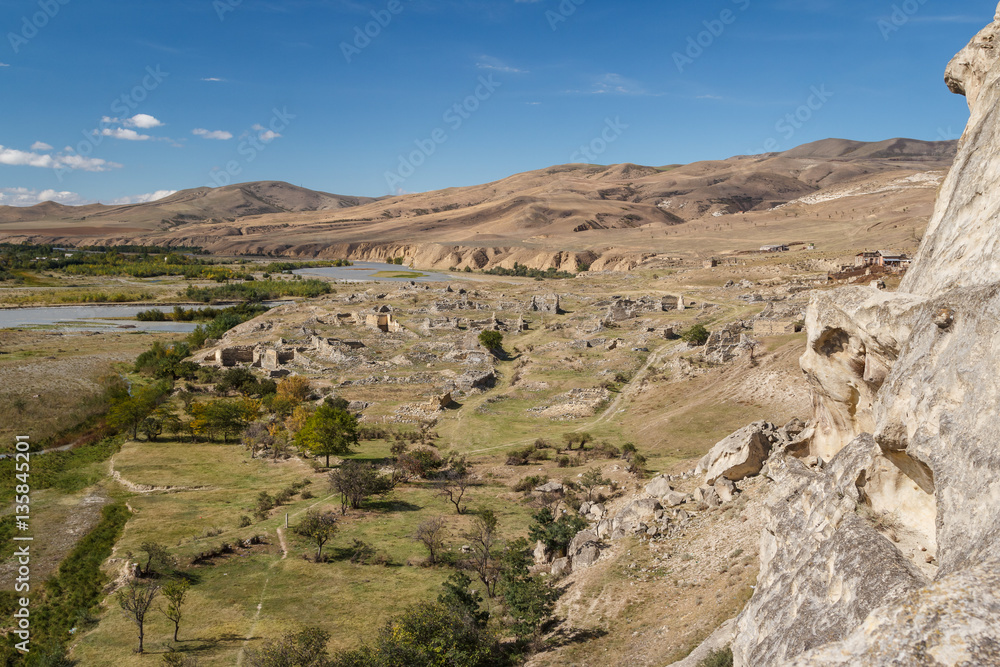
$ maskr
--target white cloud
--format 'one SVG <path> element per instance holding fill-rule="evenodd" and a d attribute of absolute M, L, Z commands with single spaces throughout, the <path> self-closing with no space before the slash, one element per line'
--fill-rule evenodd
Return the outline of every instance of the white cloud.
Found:
<path fill-rule="evenodd" d="M 0 164 L 16 166 L 30 166 L 42 168 L 52 168 L 56 167 L 54 157 L 47 155 L 41 155 L 0 146 Z"/>
<path fill-rule="evenodd" d="M 0 62 L 0 67 L 10 67 L 10 65 L 6 63 Z"/>
<path fill-rule="evenodd" d="M 114 129 L 106 128 L 101 131 L 102 136 L 112 137 L 118 139 L 132 141 L 145 141 L 151 138 L 149 135 L 143 135 L 136 132 L 135 130 L 123 128 L 116 128 Z"/>
<path fill-rule="evenodd" d="M 208 78 L 203 78 L 200 80 L 207 82 L 224 82 L 225 80 L 221 78 L 213 77 L 206 77 Z"/>
<path fill-rule="evenodd" d="M 192 131 L 194 135 L 202 137 L 206 139 L 221 140 L 228 140 L 234 138 L 231 132 L 221 130 L 211 131 L 201 128 L 199 128 Z"/>
<path fill-rule="evenodd" d="M 165 125 L 153 116 L 146 114 L 138 114 L 132 117 L 124 119 L 114 118 L 107 116 L 102 117 L 101 123 L 104 125 L 122 125 L 126 127 L 134 127 L 142 129 L 149 129 Z"/>
<path fill-rule="evenodd" d="M 45 201 L 53 201 L 66 205 L 84 205 L 92 202 L 83 198 L 79 194 L 72 192 L 47 189 L 41 191 L 24 188 L 0 188 L 0 205 L 11 206 L 32 206 Z"/>
<path fill-rule="evenodd" d="M 66 152 L 55 155 L 46 155 L 9 148 L 0 145 L 0 164 L 15 166 L 28 166 L 42 168 L 80 170 L 94 172 L 102 172 L 117 168 L 122 168 L 121 164 L 111 162 L 98 158 L 89 158 L 77 155 L 68 148 Z"/>
<path fill-rule="evenodd" d="M 124 197 L 108 202 L 112 205 L 124 205 L 146 203 L 153 202 L 164 198 L 176 193 L 176 190 L 160 190 L 155 192 L 144 194 Z"/>
<path fill-rule="evenodd" d="M 31 147 L 31 151 L 49 151 L 54 150 L 52 146 L 44 142 L 36 141 Z"/>
<path fill-rule="evenodd" d="M 81 170 L 95 172 L 103 172 L 112 169 L 123 168 L 122 164 L 111 162 L 98 158 L 89 158 L 73 154 L 56 156 L 54 168 L 65 168 L 73 170 Z"/>
<path fill-rule="evenodd" d="M 136 127 L 142 129 L 149 129 L 162 126 L 164 124 L 154 117 L 147 114 L 138 114 L 123 122 L 127 127 Z"/>
<path fill-rule="evenodd" d="M 268 129 L 259 124 L 253 124 L 252 129 L 258 132 L 259 139 L 264 143 L 268 143 L 277 138 L 281 138 L 283 135 Z"/>

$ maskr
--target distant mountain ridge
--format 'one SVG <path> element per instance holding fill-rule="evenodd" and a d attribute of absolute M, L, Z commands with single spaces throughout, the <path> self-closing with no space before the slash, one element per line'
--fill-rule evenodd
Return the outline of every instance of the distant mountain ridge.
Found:
<path fill-rule="evenodd" d="M 355 197 L 318 192 L 275 181 L 185 190 L 154 202 L 121 206 L 66 207 L 49 202 L 26 208 L 0 207 L 0 240 L 100 245 L 145 244 L 198 246 L 219 254 L 268 254 L 299 257 L 346 256 L 352 259 L 418 256 L 427 268 L 503 266 L 516 261 L 536 269 L 590 264 L 634 267 L 644 257 L 671 252 L 718 253 L 779 241 L 800 241 L 802 223 L 792 237 L 778 237 L 798 218 L 815 228 L 816 238 L 830 238 L 839 245 L 871 242 L 884 247 L 906 246 L 924 230 L 936 187 L 953 161 L 958 142 L 931 142 L 899 138 L 874 143 L 829 138 L 782 152 L 668 166 L 567 164 L 516 174 L 492 183 L 381 198 Z"/>

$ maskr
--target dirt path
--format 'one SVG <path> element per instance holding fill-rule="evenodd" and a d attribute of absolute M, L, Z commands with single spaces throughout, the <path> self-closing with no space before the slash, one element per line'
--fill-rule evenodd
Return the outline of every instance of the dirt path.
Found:
<path fill-rule="evenodd" d="M 282 526 L 277 529 L 277 533 L 282 552 L 282 561 L 286 558 L 288 554 L 288 550 L 287 543 L 285 537 L 285 530 Z"/>

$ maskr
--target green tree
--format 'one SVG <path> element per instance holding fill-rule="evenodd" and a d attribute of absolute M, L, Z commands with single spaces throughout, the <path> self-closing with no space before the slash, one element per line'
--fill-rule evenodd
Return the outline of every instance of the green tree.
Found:
<path fill-rule="evenodd" d="M 174 625 L 173 641 L 178 642 L 179 626 L 183 616 L 183 605 L 190 586 L 189 581 L 182 579 L 174 579 L 165 584 L 162 589 L 162 594 L 167 600 L 167 605 L 165 609 L 160 610 Z"/>
<path fill-rule="evenodd" d="M 564 556 L 569 544 L 577 533 L 586 528 L 587 523 L 581 516 L 565 514 L 556 519 L 550 508 L 545 507 L 533 514 L 534 523 L 529 528 L 529 539 L 543 542 L 547 548 L 554 552 Z"/>
<path fill-rule="evenodd" d="M 478 339 L 481 345 L 491 352 L 495 354 L 502 352 L 503 348 L 503 335 L 498 331 L 487 330 L 480 333 Z"/>
<path fill-rule="evenodd" d="M 604 478 L 599 468 L 591 468 L 583 473 L 579 481 L 580 486 L 584 488 L 587 492 L 587 497 L 588 501 L 592 500 L 593 491 L 598 487 L 606 485 L 610 483 L 609 479 Z"/>
<path fill-rule="evenodd" d="M 159 403 L 163 400 L 170 388 L 168 383 L 163 382 L 139 388 L 133 387 L 131 394 L 127 393 L 114 392 L 110 400 L 110 405 L 107 419 L 110 426 L 116 430 L 129 432 L 132 439 L 137 439 L 139 429 L 143 422 L 156 408 Z"/>
<path fill-rule="evenodd" d="M 317 546 L 315 562 L 321 562 L 323 546 L 333 537 L 337 529 L 336 516 L 331 512 L 322 512 L 310 511 L 303 520 L 295 528 L 295 532 L 299 535 L 307 538 Z"/>
<path fill-rule="evenodd" d="M 308 418 L 304 426 L 296 435 L 296 444 L 316 456 L 325 456 L 328 468 L 330 455 L 343 456 L 350 454 L 358 440 L 358 419 L 345 410 L 324 403 Z"/>
<path fill-rule="evenodd" d="M 159 570 L 163 570 L 171 568 L 177 563 L 165 545 L 156 542 L 148 541 L 141 543 L 140 550 L 144 555 L 145 565 L 140 564 L 140 576 L 145 577 L 150 577 L 156 574 Z"/>
<path fill-rule="evenodd" d="M 355 461 L 344 461 L 337 470 L 332 471 L 329 475 L 331 489 L 340 494 L 342 514 L 346 514 L 346 510 L 349 505 L 353 509 L 360 509 L 362 503 L 370 496 L 384 494 L 390 492 L 393 487 L 392 478 L 379 474 L 373 465 Z"/>
<path fill-rule="evenodd" d="M 527 540 L 520 538 L 506 547 L 501 559 L 498 591 L 504 602 L 511 620 L 510 625 L 511 629 L 520 641 L 538 635 L 546 619 L 550 618 L 559 593 L 543 581 L 530 575 L 529 569 L 533 561 Z"/>
<path fill-rule="evenodd" d="M 327 667 L 330 663 L 327 648 L 331 634 L 319 628 L 311 627 L 298 632 L 289 632 L 278 639 L 266 642 L 258 649 L 248 649 L 245 654 L 246 664 L 250 667 Z"/>
<path fill-rule="evenodd" d="M 681 336 L 682 340 L 690 344 L 699 346 L 705 344 L 709 338 L 710 332 L 702 324 L 696 324 L 686 331 Z"/>

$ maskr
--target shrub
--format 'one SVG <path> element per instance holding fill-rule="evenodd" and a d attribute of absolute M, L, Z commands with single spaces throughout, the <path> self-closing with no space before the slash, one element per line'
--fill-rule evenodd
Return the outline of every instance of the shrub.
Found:
<path fill-rule="evenodd" d="M 557 460 L 557 464 L 559 468 L 565 468 L 569 467 L 571 462 L 569 456 L 560 456 Z"/>
<path fill-rule="evenodd" d="M 535 488 L 548 482 L 550 478 L 546 475 L 533 475 L 521 479 L 512 486 L 512 490 L 516 492 L 529 492 Z"/>
<path fill-rule="evenodd" d="M 731 648 L 727 647 L 715 650 L 711 652 L 697 664 L 697 667 L 733 667 L 733 656 Z"/>
<path fill-rule="evenodd" d="M 246 515 L 240 515 L 238 526 L 241 528 L 247 527 L 251 525 L 252 521 L 250 517 Z"/>
<path fill-rule="evenodd" d="M 710 333 L 702 324 L 696 324 L 686 331 L 681 336 L 682 340 L 692 345 L 700 346 L 705 344 L 709 337 Z"/>

